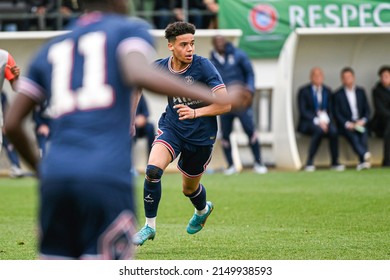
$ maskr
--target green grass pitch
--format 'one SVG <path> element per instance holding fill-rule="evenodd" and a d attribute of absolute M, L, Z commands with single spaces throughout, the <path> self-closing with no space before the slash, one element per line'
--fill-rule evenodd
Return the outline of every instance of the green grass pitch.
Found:
<path fill-rule="evenodd" d="M 272 171 L 268 174 L 259 175 L 248 172 L 228 177 L 221 174 L 206 174 L 202 181 L 207 189 L 208 199 L 214 202 L 215 209 L 202 231 L 194 235 L 188 235 L 185 229 L 188 221 L 193 213 L 193 208 L 189 201 L 181 192 L 181 174 L 165 174 L 163 178 L 163 193 L 157 220 L 157 232 L 155 240 L 146 242 L 143 246 L 137 248 L 136 255 L 137 259 L 182 260 L 186 259 L 205 260 L 257 260 L 325 260 L 390 260 L 390 169 L 376 169 L 360 172 L 351 169 L 344 172 L 321 170 L 313 173 Z M 12 179 L 0 178 L 0 260 L 36 259 L 37 229 L 36 225 L 37 199 L 36 181 L 30 178 L 22 179 Z M 139 225 L 144 224 L 142 201 L 142 187 L 143 179 L 141 175 L 137 180 L 137 194 Z"/>

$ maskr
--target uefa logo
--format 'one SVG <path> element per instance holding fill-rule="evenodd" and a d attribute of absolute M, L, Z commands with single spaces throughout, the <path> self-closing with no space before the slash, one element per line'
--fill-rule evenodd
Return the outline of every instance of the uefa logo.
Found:
<path fill-rule="evenodd" d="M 252 27 L 254 31 L 262 33 L 266 32 L 270 32 L 274 30 L 277 24 L 278 20 L 278 14 L 276 10 L 273 6 L 265 4 L 261 4 L 252 8 L 249 14 L 249 22 Z"/>

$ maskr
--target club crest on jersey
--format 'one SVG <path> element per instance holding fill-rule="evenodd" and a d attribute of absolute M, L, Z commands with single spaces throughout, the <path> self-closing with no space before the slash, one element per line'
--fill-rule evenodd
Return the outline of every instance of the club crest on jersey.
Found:
<path fill-rule="evenodd" d="M 187 76 L 186 75 L 185 80 L 188 85 L 192 85 L 194 82 L 194 78 L 191 76 Z"/>

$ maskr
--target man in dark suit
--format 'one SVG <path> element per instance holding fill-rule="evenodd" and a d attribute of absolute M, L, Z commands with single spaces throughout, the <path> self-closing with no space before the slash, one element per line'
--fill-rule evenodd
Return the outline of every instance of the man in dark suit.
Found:
<path fill-rule="evenodd" d="M 305 171 L 315 171 L 314 157 L 324 136 L 329 138 L 329 148 L 331 156 L 331 168 L 338 171 L 342 171 L 346 168 L 338 163 L 338 137 L 336 128 L 332 121 L 331 102 L 331 89 L 323 84 L 324 76 L 323 71 L 318 67 L 314 67 L 310 73 L 310 79 L 311 83 L 300 88 L 298 94 L 299 118 L 298 131 L 307 135 L 311 135 L 311 142 L 309 148 L 308 156 L 305 168 Z"/>
<path fill-rule="evenodd" d="M 338 128 L 340 132 L 348 141 L 359 158 L 359 163 L 356 168 L 358 170 L 366 169 L 370 168 L 370 163 L 368 162 L 370 155 L 367 142 L 368 140 L 367 125 L 370 115 L 370 110 L 365 91 L 362 87 L 356 86 L 355 81 L 355 77 L 353 69 L 349 67 L 344 67 L 341 72 L 341 77 L 342 85 L 336 92 L 334 96 L 334 113 Z"/>
<path fill-rule="evenodd" d="M 375 109 L 375 115 L 373 121 L 373 129 L 378 136 L 383 138 L 384 142 L 383 155 L 383 166 L 390 167 L 390 66 L 382 66 L 379 70 L 380 81 L 378 82 L 373 90 L 373 98 Z"/>

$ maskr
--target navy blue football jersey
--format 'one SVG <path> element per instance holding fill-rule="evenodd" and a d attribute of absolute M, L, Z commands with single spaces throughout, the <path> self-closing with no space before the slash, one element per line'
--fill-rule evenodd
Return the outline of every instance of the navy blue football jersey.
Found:
<path fill-rule="evenodd" d="M 70 27 L 72 31 L 55 38 L 40 50 L 32 61 L 26 78 L 20 80 L 19 91 L 28 95 L 39 102 L 48 99 L 48 111 L 51 116 L 51 144 L 46 156 L 41 165 L 40 170 L 42 179 L 63 179 L 96 180 L 100 182 L 117 182 L 121 184 L 129 182 L 129 171 L 131 167 L 131 144 L 129 132 L 130 126 L 130 96 L 132 89 L 124 79 L 122 62 L 125 55 L 132 51 L 141 53 L 149 58 L 154 55 L 153 40 L 149 32 L 149 25 L 144 21 L 137 19 L 130 19 L 114 14 L 104 14 L 96 12 L 83 16 Z"/>
<path fill-rule="evenodd" d="M 191 144 L 203 146 L 211 145 L 215 142 L 217 131 L 217 121 L 215 116 L 208 116 L 199 118 L 184 120 L 179 120 L 179 116 L 173 106 L 177 104 L 184 104 L 194 109 L 203 107 L 209 105 L 201 100 L 192 100 L 188 98 L 178 97 L 168 97 L 168 104 L 165 111 L 160 118 L 159 122 L 165 125 L 168 125 L 174 129 L 176 133 L 182 140 Z M 194 54 L 192 63 L 190 64 L 184 69 L 180 71 L 176 71 L 172 69 L 171 64 L 172 57 L 158 60 L 155 63 L 157 67 L 168 71 L 172 74 L 179 76 L 190 86 L 196 82 L 202 83 L 206 85 L 210 88 L 210 94 L 219 89 L 225 87 L 225 86 L 220 75 L 212 63 L 208 59 Z"/>

